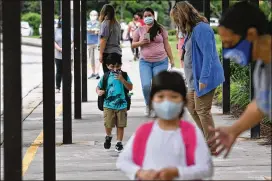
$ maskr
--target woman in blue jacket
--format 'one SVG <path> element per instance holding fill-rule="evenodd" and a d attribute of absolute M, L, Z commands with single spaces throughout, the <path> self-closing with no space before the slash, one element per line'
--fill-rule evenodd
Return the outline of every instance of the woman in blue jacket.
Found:
<path fill-rule="evenodd" d="M 206 18 L 201 15 L 192 5 L 185 1 L 183 1 L 175 4 L 175 5 L 171 11 L 171 16 L 175 23 L 183 33 L 186 33 L 186 38 L 183 46 L 184 52 L 183 54 L 185 75 L 188 87 L 188 109 L 194 120 L 203 132 L 206 139 L 207 140 L 213 136 L 208 128 L 209 126 L 214 127 L 214 123 L 211 112 L 212 103 L 215 91 L 215 90 L 220 84 L 224 82 L 224 73 L 216 48 L 214 33 Z"/>

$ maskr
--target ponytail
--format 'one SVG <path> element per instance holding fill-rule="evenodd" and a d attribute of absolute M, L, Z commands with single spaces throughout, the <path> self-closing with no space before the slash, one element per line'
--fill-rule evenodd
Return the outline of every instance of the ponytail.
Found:
<path fill-rule="evenodd" d="M 162 32 L 162 27 L 155 19 L 154 22 L 153 26 L 149 29 L 148 33 L 150 33 L 150 40 L 153 41 L 154 41 L 155 37 Z"/>

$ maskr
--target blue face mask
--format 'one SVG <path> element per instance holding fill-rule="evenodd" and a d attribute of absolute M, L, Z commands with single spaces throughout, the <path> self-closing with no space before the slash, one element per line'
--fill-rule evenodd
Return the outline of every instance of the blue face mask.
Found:
<path fill-rule="evenodd" d="M 223 48 L 223 57 L 226 59 L 230 59 L 234 61 L 238 64 L 242 66 L 244 66 L 248 65 L 251 59 L 252 47 L 252 43 L 245 39 L 241 40 L 235 47 L 231 48 Z"/>
<path fill-rule="evenodd" d="M 159 103 L 153 102 L 152 105 L 155 112 L 158 117 L 164 120 L 171 120 L 176 118 L 179 117 L 180 113 L 182 112 L 183 106 L 183 102 L 177 103 L 170 101 L 166 100 L 164 101 Z"/>
<path fill-rule="evenodd" d="M 154 18 L 151 16 L 146 17 L 144 19 L 144 23 L 148 25 L 153 23 L 154 22 Z"/>

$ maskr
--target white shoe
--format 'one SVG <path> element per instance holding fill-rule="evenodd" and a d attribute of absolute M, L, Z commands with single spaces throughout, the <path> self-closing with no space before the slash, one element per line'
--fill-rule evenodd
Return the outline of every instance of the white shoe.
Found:
<path fill-rule="evenodd" d="M 144 114 L 146 117 L 155 118 L 156 116 L 155 112 L 153 110 L 149 111 L 149 107 L 147 106 L 145 111 Z"/>
<path fill-rule="evenodd" d="M 156 116 L 155 111 L 151 110 L 149 117 L 151 118 L 155 118 Z"/>
<path fill-rule="evenodd" d="M 56 93 L 60 93 L 60 89 L 56 89 Z"/>
<path fill-rule="evenodd" d="M 150 107 L 146 106 L 144 114 L 146 117 L 149 117 L 149 108 Z"/>

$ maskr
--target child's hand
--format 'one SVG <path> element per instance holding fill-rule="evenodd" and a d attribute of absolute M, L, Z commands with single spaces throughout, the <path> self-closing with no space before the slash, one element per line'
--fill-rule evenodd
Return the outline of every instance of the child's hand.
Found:
<path fill-rule="evenodd" d="M 106 93 L 105 92 L 104 90 L 103 90 L 98 90 L 98 95 L 101 96 Z"/>
<path fill-rule="evenodd" d="M 149 170 L 140 170 L 137 174 L 137 178 L 141 180 L 157 180 L 159 179 L 158 175 L 159 177 L 159 172 L 151 169 Z"/>
<path fill-rule="evenodd" d="M 171 180 L 175 180 L 174 179 L 179 176 L 177 168 L 165 168 L 161 170 L 160 169 L 159 175 L 159 179 L 162 180 L 169 180 L 167 181 Z"/>
<path fill-rule="evenodd" d="M 123 77 L 121 72 L 115 75 L 115 79 L 120 80 L 122 83 L 124 81 L 124 77 Z"/>

